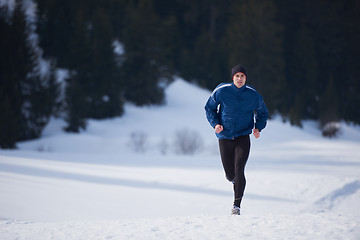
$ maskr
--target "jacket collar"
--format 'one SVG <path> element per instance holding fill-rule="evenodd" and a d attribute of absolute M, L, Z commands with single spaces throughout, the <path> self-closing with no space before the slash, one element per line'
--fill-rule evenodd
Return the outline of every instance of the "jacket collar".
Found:
<path fill-rule="evenodd" d="M 246 89 L 246 84 L 240 88 L 238 88 L 232 81 L 231 85 L 234 90 L 238 91 L 242 91 Z"/>

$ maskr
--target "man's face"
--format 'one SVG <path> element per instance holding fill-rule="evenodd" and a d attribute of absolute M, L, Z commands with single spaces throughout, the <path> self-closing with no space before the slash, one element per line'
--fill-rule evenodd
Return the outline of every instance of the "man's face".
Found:
<path fill-rule="evenodd" d="M 240 72 L 236 73 L 233 77 L 233 82 L 236 87 L 240 88 L 245 85 L 246 79 L 246 75 L 244 73 Z"/>

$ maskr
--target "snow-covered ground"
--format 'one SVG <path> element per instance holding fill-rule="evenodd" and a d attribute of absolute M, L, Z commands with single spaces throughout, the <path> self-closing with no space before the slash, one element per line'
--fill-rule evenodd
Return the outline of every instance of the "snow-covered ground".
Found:
<path fill-rule="evenodd" d="M 277 118 L 270 120 L 259 139 L 251 137 L 252 147 L 246 171 L 247 183 L 241 216 L 230 216 L 233 198 L 232 185 L 226 181 L 220 161 L 216 137 L 206 120 L 203 108 L 210 92 L 178 79 L 166 89 L 167 105 L 138 108 L 129 104 L 125 107 L 126 112 L 123 117 L 99 121 L 89 120 L 88 129 L 80 134 L 71 134 L 61 131 L 65 124 L 62 120 L 53 119 L 45 130 L 42 139 L 18 143 L 19 149 L 11 151 L 0 150 L 0 239 L 156 239 L 349 239 L 360 239 L 360 128 L 342 123 L 340 136 L 335 139 L 323 139 L 314 122 L 304 122 L 304 129 L 293 127 Z M 185 132 L 189 141 L 195 138 L 202 144 L 197 147 L 198 151 L 192 155 L 180 155 L 176 146 L 180 134 Z"/>

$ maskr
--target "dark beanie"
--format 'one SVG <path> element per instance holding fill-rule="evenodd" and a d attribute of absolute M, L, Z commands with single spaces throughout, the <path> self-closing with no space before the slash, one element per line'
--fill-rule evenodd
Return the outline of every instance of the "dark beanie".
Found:
<path fill-rule="evenodd" d="M 244 73 L 247 78 L 248 76 L 247 77 L 248 73 L 247 69 L 243 66 L 243 65 L 239 64 L 235 66 L 232 68 L 232 73 L 231 77 L 233 78 L 233 77 L 236 73 L 240 72 Z"/>

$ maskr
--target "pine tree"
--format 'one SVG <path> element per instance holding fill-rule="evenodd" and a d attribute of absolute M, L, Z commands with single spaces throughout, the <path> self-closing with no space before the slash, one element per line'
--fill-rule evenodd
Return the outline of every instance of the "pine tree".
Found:
<path fill-rule="evenodd" d="M 347 0 L 345 1 L 340 1 L 343 3 L 342 14 L 338 20 L 344 23 L 342 27 L 343 31 L 342 35 L 343 39 L 342 43 L 344 46 L 344 51 L 338 63 L 342 63 L 341 71 L 334 73 L 334 80 L 338 89 L 339 97 L 341 100 L 341 104 L 339 108 L 339 112 L 342 119 L 353 122 L 360 125 L 360 83 L 359 79 L 360 73 L 360 29 L 358 25 L 360 21 L 360 1 L 354 0 Z"/>
<path fill-rule="evenodd" d="M 12 51 L 18 47 L 13 40 L 14 30 L 12 27 L 12 17 L 8 10 L 5 6 L 1 6 L 0 9 L 0 53 L 1 51 L 0 60 L 0 110 L 1 108 L 0 117 L 0 148 L 15 148 L 17 139 L 18 141 L 20 130 L 21 106 L 22 104 L 20 90 L 20 78 L 24 77 L 22 73 L 17 71 L 17 67 L 16 58 L 19 51 Z M 20 30 L 21 33 L 24 29 Z"/>
<path fill-rule="evenodd" d="M 110 117 L 119 116 L 123 113 L 123 94 L 121 76 L 119 71 L 119 67 L 116 63 L 113 46 L 114 37 L 114 33 L 112 25 L 114 21 L 110 17 L 111 7 L 115 4 L 110 0 L 100 2 L 80 0 L 75 2 L 71 1 L 59 1 L 53 0 L 48 1 L 38 0 L 40 17 L 39 18 L 39 32 L 42 37 L 40 42 L 44 50 L 46 56 L 51 57 L 57 60 L 58 67 L 68 69 L 70 73 L 66 83 L 66 96 L 65 101 L 66 121 L 68 122 L 67 131 L 77 132 L 86 128 L 86 119 L 91 118 L 96 118 L 98 119 Z"/>
<path fill-rule="evenodd" d="M 172 60 L 166 57 L 170 52 L 171 43 L 169 37 L 167 22 L 161 22 L 154 9 L 152 1 L 148 0 L 141 0 L 136 3 L 136 1 L 130 1 L 128 8 L 122 40 L 125 47 L 125 61 L 122 67 L 122 77 L 126 82 L 124 95 L 126 99 L 138 105 L 161 104 L 164 100 L 163 83 L 167 83 L 171 79 L 172 65 Z"/>
<path fill-rule="evenodd" d="M 209 89 L 214 89 L 220 82 L 224 82 L 228 81 L 230 76 L 229 69 L 227 69 L 227 63 L 226 54 L 224 54 L 222 46 L 220 44 L 210 40 L 211 36 L 209 30 L 203 29 L 198 35 L 198 37 L 194 41 L 194 46 L 191 51 L 187 49 L 184 49 L 181 61 L 182 62 L 183 76 L 190 81 L 198 83 L 201 86 L 205 87 Z"/>
<path fill-rule="evenodd" d="M 289 74 L 287 79 L 289 88 L 287 89 L 291 94 L 290 99 L 288 103 L 291 107 L 290 122 L 299 126 L 302 119 L 316 119 L 318 114 L 318 92 L 320 91 L 318 82 L 319 80 L 318 60 L 316 54 L 315 45 L 308 28 L 304 23 L 300 23 L 300 28 L 294 34 L 294 39 L 292 42 L 292 58 L 287 61 L 289 70 Z M 293 111 L 297 112 L 295 115 Z"/>
<path fill-rule="evenodd" d="M 121 93 L 122 83 L 119 69 L 116 64 L 113 43 L 113 32 L 107 10 L 102 8 L 98 7 L 93 15 L 91 22 L 91 29 L 88 30 L 89 53 L 89 60 L 84 64 L 84 68 L 89 74 L 86 80 L 86 93 L 91 99 L 89 108 L 91 109 L 87 117 L 100 119 L 103 118 L 118 116 L 122 114 L 123 110 L 122 94 Z"/>
<path fill-rule="evenodd" d="M 56 63 L 56 67 L 67 69 L 70 74 L 66 80 L 64 106 L 66 115 L 65 119 L 69 125 L 64 130 L 72 132 L 78 132 L 82 129 L 86 129 L 86 118 L 89 111 L 89 106 L 86 100 L 86 93 L 85 86 L 87 73 L 82 71 L 84 63 L 88 58 L 89 50 L 85 47 L 89 45 L 86 40 L 86 28 L 85 11 L 83 1 L 75 1 L 66 0 L 62 1 L 54 0 L 37 0 L 38 12 L 37 33 L 39 34 L 40 46 L 43 50 L 45 57 L 53 59 Z"/>
<path fill-rule="evenodd" d="M 81 85 L 76 72 L 72 71 L 69 78 L 67 80 L 66 91 L 65 102 L 66 106 L 67 114 L 65 118 L 67 125 L 64 130 L 70 132 L 80 132 L 81 129 L 86 129 L 87 124 L 86 117 L 88 111 L 87 107 L 88 105 L 85 101 L 86 97 L 83 89 Z"/>
<path fill-rule="evenodd" d="M 227 61 L 227 55 L 223 47 L 222 40 L 227 23 L 227 19 L 229 14 L 229 6 L 230 0 L 218 1 L 198 0 L 196 1 L 177 1 L 176 12 L 173 14 L 177 17 L 179 25 L 177 32 L 181 41 L 178 48 L 179 50 L 177 55 L 175 55 L 175 62 L 177 69 L 183 78 L 212 90 L 217 85 L 221 82 L 227 81 L 229 77 L 229 71 Z"/>
<path fill-rule="evenodd" d="M 319 118 L 320 126 L 322 130 L 324 136 L 331 137 L 336 136 L 338 129 L 335 123 L 339 121 L 339 110 L 338 112 L 339 107 L 338 92 L 335 86 L 333 76 L 330 74 L 328 83 L 321 96 L 319 103 Z"/>
<path fill-rule="evenodd" d="M 268 106 L 270 112 L 274 112 L 280 105 L 283 101 L 283 95 L 281 95 L 282 87 L 285 81 L 284 70 L 282 37 L 282 27 L 277 21 L 277 10 L 276 6 L 272 1 L 258 0 L 245 0 L 241 1 L 232 2 L 231 8 L 232 10 L 227 28 L 226 36 L 224 40 L 228 54 L 229 69 L 236 64 L 241 63 L 247 67 L 249 71 L 247 80 L 247 84 L 253 85 L 263 96 Z"/>
<path fill-rule="evenodd" d="M 54 79 L 50 76 L 41 78 L 38 67 L 38 57 L 28 39 L 29 30 L 21 3 L 17 2 L 13 13 L 8 13 L 4 21 L 5 12 L 2 8 L 1 24 L 5 32 L 1 41 L 1 46 L 2 54 L 0 67 L 1 71 L 1 103 L 4 109 L 4 115 L 1 116 L 0 123 L 2 135 L 0 145 L 6 148 L 14 148 L 16 141 L 32 139 L 40 136 L 43 129 L 52 113 L 55 102 L 57 89 Z"/>

